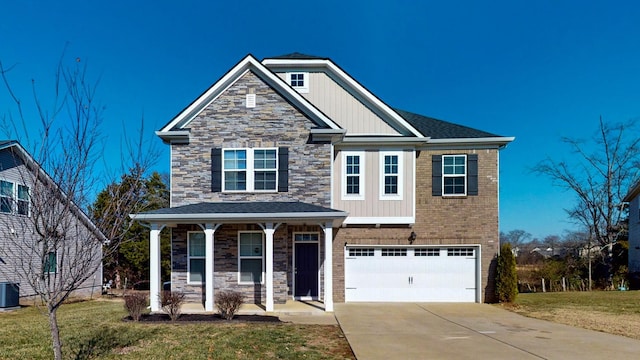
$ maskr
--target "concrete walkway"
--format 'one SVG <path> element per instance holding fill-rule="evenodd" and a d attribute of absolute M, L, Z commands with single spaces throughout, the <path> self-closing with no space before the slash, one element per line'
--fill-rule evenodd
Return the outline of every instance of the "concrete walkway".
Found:
<path fill-rule="evenodd" d="M 640 341 L 627 338 L 524 317 L 486 304 L 378 303 L 335 304 L 335 315 L 358 360 L 379 359 L 580 359 L 634 359 L 640 356 Z"/>

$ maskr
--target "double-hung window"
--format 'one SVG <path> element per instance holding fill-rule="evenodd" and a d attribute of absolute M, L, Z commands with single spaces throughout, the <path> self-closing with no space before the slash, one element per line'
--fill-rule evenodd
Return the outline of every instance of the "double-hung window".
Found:
<path fill-rule="evenodd" d="M 466 165 L 466 155 L 442 155 L 442 182 L 443 195 L 448 196 L 462 196 L 466 195 L 466 180 L 467 176 Z"/>
<path fill-rule="evenodd" d="M 205 279 L 205 234 L 202 232 L 188 232 L 188 283 L 203 283 Z"/>
<path fill-rule="evenodd" d="M 12 182 L 1 180 L 0 183 L 0 212 L 6 213 L 10 213 L 13 211 L 14 193 L 14 185 Z"/>
<path fill-rule="evenodd" d="M 287 74 L 287 78 L 289 85 L 295 89 L 300 93 L 309 93 L 309 72 L 292 72 Z"/>
<path fill-rule="evenodd" d="M 343 154 L 343 199 L 364 199 L 364 161 L 365 157 L 364 152 L 345 151 Z"/>
<path fill-rule="evenodd" d="M 254 284 L 262 283 L 263 279 L 264 265 L 264 241 L 263 232 L 240 232 L 238 237 L 239 257 L 239 283 Z"/>
<path fill-rule="evenodd" d="M 17 190 L 17 213 L 21 215 L 29 215 L 29 206 L 30 202 L 29 195 L 29 187 L 22 185 L 18 185 Z"/>
<path fill-rule="evenodd" d="M 392 152 L 380 152 L 380 172 L 381 176 L 380 181 L 380 200 L 402 200 L 402 151 L 394 151 Z"/>
<path fill-rule="evenodd" d="M 265 149 L 224 149 L 223 154 L 224 191 L 277 191 L 278 158 L 277 149 L 273 148 Z"/>

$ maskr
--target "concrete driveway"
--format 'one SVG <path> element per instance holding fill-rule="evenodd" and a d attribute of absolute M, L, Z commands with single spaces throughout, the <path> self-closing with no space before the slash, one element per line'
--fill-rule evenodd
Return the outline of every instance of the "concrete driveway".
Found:
<path fill-rule="evenodd" d="M 377 359 L 593 359 L 635 359 L 640 355 L 640 341 L 627 338 L 524 317 L 486 304 L 381 303 L 335 304 L 335 315 L 358 360 Z"/>

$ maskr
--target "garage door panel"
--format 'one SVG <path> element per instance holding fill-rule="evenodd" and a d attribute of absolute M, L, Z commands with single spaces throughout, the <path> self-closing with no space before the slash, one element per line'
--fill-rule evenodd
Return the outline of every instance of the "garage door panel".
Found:
<path fill-rule="evenodd" d="M 432 248 L 388 248 L 370 248 L 365 251 L 356 252 L 347 250 L 345 261 L 345 301 L 352 301 L 429 302 L 474 302 L 476 298 L 476 260 L 477 247 L 453 248 L 448 247 Z M 368 256 L 348 256 L 364 253 Z"/>

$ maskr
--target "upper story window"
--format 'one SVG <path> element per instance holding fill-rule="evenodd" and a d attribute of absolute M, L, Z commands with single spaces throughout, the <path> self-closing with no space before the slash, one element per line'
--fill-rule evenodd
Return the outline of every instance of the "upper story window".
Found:
<path fill-rule="evenodd" d="M 45 257 L 43 267 L 43 273 L 46 274 L 57 273 L 57 252 L 53 251 L 49 252 L 45 255 Z"/>
<path fill-rule="evenodd" d="M 287 74 L 287 83 L 295 89 L 300 93 L 309 93 L 309 72 L 291 72 Z"/>
<path fill-rule="evenodd" d="M 278 169 L 277 164 L 277 149 L 226 149 L 223 151 L 224 185 L 223 191 L 276 191 Z"/>
<path fill-rule="evenodd" d="M 213 192 L 288 192 L 289 152 L 288 147 L 280 147 L 278 148 L 229 148 L 225 149 L 217 148 L 212 149 L 211 156 L 211 188 Z"/>
<path fill-rule="evenodd" d="M 445 155 L 442 159 L 442 170 L 443 178 L 442 176 L 443 186 L 443 195 L 463 196 L 466 195 L 466 155 Z"/>
<path fill-rule="evenodd" d="M 477 196 L 479 192 L 478 175 L 478 154 L 456 154 L 454 155 L 432 155 L 432 196 L 449 196 L 454 197 Z"/>
<path fill-rule="evenodd" d="M 403 181 L 402 176 L 402 151 L 395 151 L 393 152 L 380 152 L 380 200 L 402 200 L 402 185 Z"/>
<path fill-rule="evenodd" d="M 0 183 L 0 212 L 6 213 L 10 213 L 13 211 L 14 189 L 14 183 L 2 180 Z"/>
<path fill-rule="evenodd" d="M 29 215 L 30 205 L 30 200 L 29 187 L 24 185 L 17 185 L 9 181 L 0 180 L 0 212 L 5 213 L 16 213 L 22 215 Z"/>
<path fill-rule="evenodd" d="M 343 199 L 364 199 L 364 152 L 358 151 L 359 152 L 351 151 L 344 151 L 343 154 Z"/>

